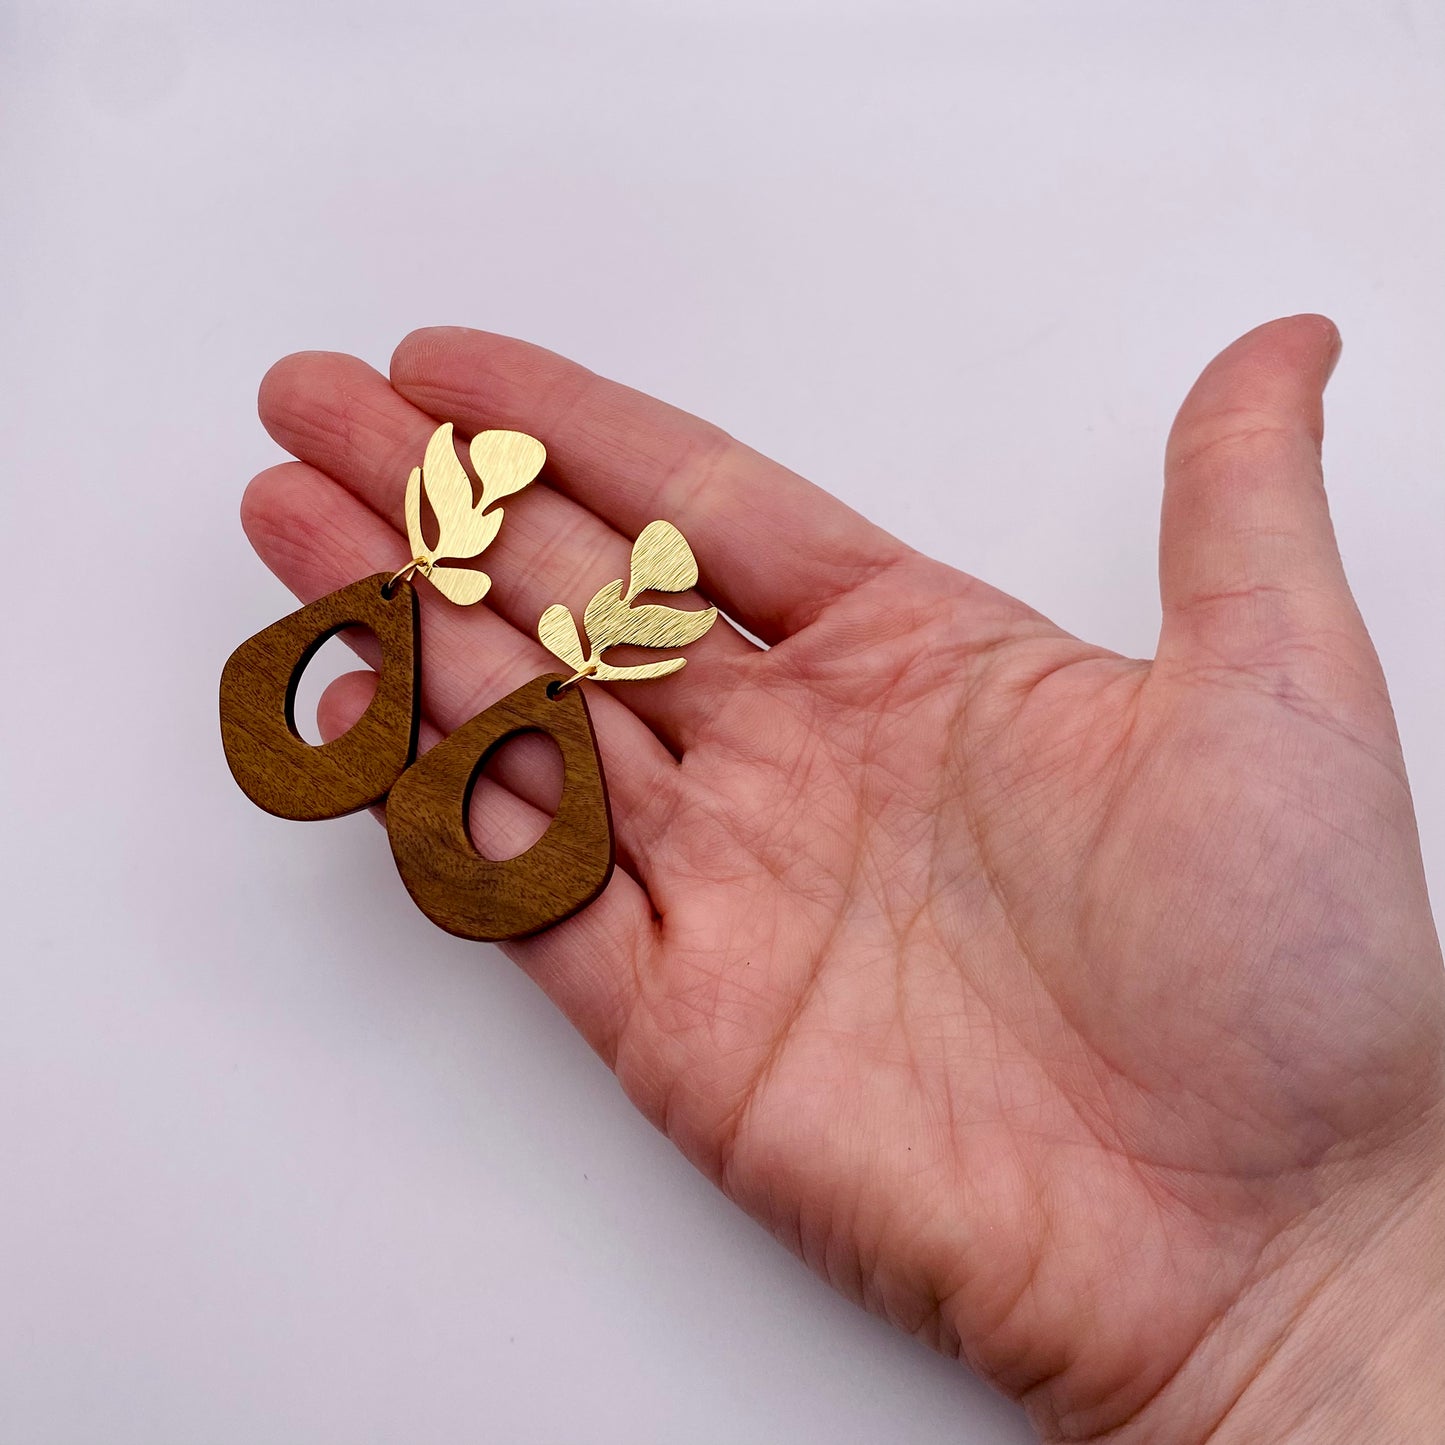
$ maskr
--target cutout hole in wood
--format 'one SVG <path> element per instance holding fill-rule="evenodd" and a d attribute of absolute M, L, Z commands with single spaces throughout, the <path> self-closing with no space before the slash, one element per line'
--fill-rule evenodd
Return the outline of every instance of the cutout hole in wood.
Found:
<path fill-rule="evenodd" d="M 359 670 L 358 654 L 374 668 L 381 660 L 380 645 L 375 633 L 365 625 L 358 624 L 343 628 L 332 634 L 308 658 L 297 681 L 292 706 L 292 722 L 297 735 L 314 747 L 323 743 L 317 717 L 320 700 L 329 685 L 342 675 Z"/>
<path fill-rule="evenodd" d="M 489 752 L 473 781 L 467 807 L 467 832 L 473 846 L 483 858 L 500 863 L 514 858 L 530 849 L 545 833 L 555 815 L 562 793 L 564 768 L 561 750 L 555 740 L 545 732 L 530 731 L 511 735 Z"/>

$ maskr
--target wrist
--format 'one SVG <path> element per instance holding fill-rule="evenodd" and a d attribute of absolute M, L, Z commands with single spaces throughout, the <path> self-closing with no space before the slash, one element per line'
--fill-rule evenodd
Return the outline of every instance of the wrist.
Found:
<path fill-rule="evenodd" d="M 1109 1437 L 1113 1445 L 1304 1445 L 1360 1445 L 1367 1441 L 1431 1445 L 1445 1437 L 1445 1343 L 1445 1119 L 1433 1117 L 1389 1153 L 1332 1180 L 1316 1206 L 1263 1254 L 1248 1284 L 1206 1333 L 1184 1364 L 1143 1410 Z"/>

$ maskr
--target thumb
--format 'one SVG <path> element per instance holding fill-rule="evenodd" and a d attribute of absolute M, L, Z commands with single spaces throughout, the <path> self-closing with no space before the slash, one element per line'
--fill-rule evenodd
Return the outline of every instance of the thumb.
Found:
<path fill-rule="evenodd" d="M 1303 315 L 1267 323 L 1234 342 L 1206 368 L 1179 412 L 1168 442 L 1160 550 L 1160 578 L 1163 615 L 1158 664 L 1191 673 L 1204 668 L 1237 671 L 1270 687 L 1293 686 L 1324 701 L 1364 687 L 1379 693 L 1375 655 L 1346 582 L 1328 511 L 1322 476 L 1323 390 L 1340 352 L 1340 338 L 1332 322 L 1321 316 Z"/>

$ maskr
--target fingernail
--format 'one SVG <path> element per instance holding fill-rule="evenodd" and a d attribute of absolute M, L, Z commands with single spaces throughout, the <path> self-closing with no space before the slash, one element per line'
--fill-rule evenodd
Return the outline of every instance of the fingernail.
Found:
<path fill-rule="evenodd" d="M 1328 384 L 1337 366 L 1342 353 L 1343 341 L 1338 329 L 1332 328 L 1334 332 L 1331 352 L 1327 362 L 1323 383 Z"/>

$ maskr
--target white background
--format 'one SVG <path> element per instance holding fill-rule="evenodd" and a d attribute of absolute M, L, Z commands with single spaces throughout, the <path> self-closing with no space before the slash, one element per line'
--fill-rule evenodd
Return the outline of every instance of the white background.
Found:
<path fill-rule="evenodd" d="M 1022 1416 L 959 1370 L 837 1298 L 702 1182 L 628 1107 L 603 1068 L 498 953 L 445 938 L 410 907 L 371 821 L 286 825 L 254 811 L 228 779 L 216 733 L 216 678 L 230 647 L 290 608 L 235 523 L 243 483 L 277 454 L 253 417 L 254 384 L 272 359 L 297 347 L 347 348 L 380 365 L 413 325 L 454 320 L 528 336 L 719 421 L 924 547 L 1022 595 L 1073 630 L 1131 653 L 1153 648 L 1159 456 L 1171 413 L 1200 366 L 1236 333 L 1274 315 L 1319 308 L 1339 320 L 1347 344 L 1330 393 L 1328 473 L 1348 566 L 1393 684 L 1437 899 L 1445 882 L 1445 490 L 1441 487 L 1445 22 L 1425 0 L 970 0 L 960 3 L 625 0 L 107 5 L 14 0 L 0 9 L 0 403 L 4 776 L 0 940 L 0 1445 L 91 1442 L 1023 1442 Z"/>

